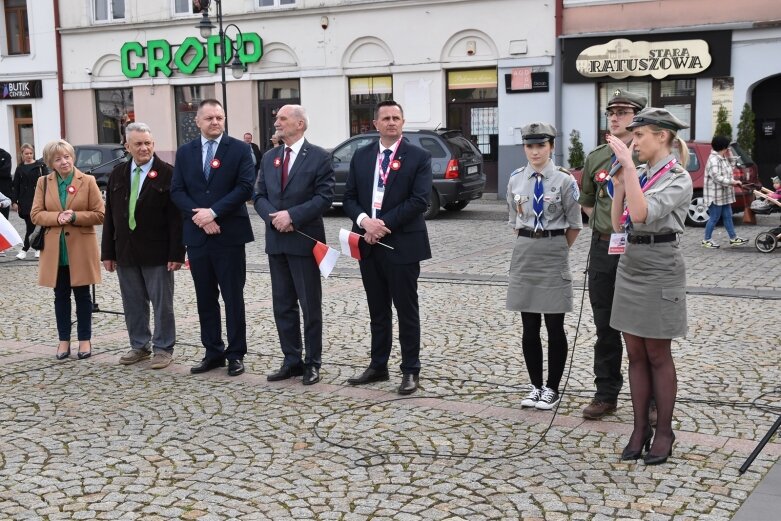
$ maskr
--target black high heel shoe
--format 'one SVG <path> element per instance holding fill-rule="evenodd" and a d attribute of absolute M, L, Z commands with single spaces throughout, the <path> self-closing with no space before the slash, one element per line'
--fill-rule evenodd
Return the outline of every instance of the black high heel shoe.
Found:
<path fill-rule="evenodd" d="M 71 351 L 70 345 L 69 343 L 67 350 L 59 353 L 59 349 L 56 355 L 56 359 L 59 360 L 64 360 L 68 358 L 69 358 Z"/>
<path fill-rule="evenodd" d="M 643 449 L 644 448 L 646 452 L 650 449 L 651 442 L 653 435 L 653 429 L 649 426 L 646 432 L 646 435 L 640 450 L 633 450 L 627 445 L 622 452 L 621 459 L 623 461 L 636 460 L 641 458 Z"/>
<path fill-rule="evenodd" d="M 84 352 L 80 351 L 78 351 L 77 356 L 80 360 L 86 359 L 91 357 L 91 340 L 89 344 L 90 349 L 89 350 Z"/>
<path fill-rule="evenodd" d="M 667 454 L 663 455 L 654 455 L 649 452 L 643 457 L 645 465 L 659 465 L 665 463 L 671 455 L 672 453 L 673 446 L 675 442 L 675 435 L 673 434 L 671 443 Z"/>

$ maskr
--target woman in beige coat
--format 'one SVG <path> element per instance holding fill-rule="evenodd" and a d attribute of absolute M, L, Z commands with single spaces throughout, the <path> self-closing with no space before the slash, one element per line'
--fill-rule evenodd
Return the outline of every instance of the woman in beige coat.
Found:
<path fill-rule="evenodd" d="M 92 306 L 89 286 L 101 282 L 99 250 L 95 226 L 102 224 L 104 217 L 104 202 L 94 177 L 82 173 L 74 167 L 75 155 L 73 147 L 63 139 L 47 143 L 43 151 L 44 161 L 53 172 L 38 179 L 31 214 L 33 223 L 47 228 L 39 265 L 39 285 L 54 288 L 55 302 L 55 314 L 59 338 L 59 344 L 56 356 L 60 361 L 70 356 L 71 328 L 71 291 L 76 303 L 78 346 L 78 359 L 85 359 L 91 355 L 91 324 Z"/>

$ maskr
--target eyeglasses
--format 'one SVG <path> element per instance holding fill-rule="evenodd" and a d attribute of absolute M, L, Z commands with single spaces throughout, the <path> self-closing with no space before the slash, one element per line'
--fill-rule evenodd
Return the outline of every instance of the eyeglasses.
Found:
<path fill-rule="evenodd" d="M 635 113 L 631 110 L 619 110 L 615 111 L 611 110 L 608 110 L 604 113 L 607 118 L 609 118 L 615 115 L 616 116 L 620 118 L 630 114 L 634 114 Z"/>

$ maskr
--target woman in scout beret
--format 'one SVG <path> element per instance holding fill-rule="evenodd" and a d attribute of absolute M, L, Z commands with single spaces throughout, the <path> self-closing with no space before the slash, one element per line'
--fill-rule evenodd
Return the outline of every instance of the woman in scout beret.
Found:
<path fill-rule="evenodd" d="M 47 144 L 43 149 L 44 161 L 54 171 L 38 180 L 30 216 L 34 224 L 47 227 L 39 265 L 39 285 L 54 288 L 56 321 L 60 343 L 55 357 L 59 360 L 67 359 L 70 353 L 71 331 L 71 291 L 74 296 L 76 304 L 77 332 L 79 344 L 78 359 L 85 359 L 91 355 L 91 332 L 92 308 L 89 286 L 101 282 L 100 259 L 95 225 L 102 224 L 104 217 L 104 202 L 94 177 L 83 173 L 74 167 L 75 155 L 73 147 L 65 140 L 56 140 Z"/>
<path fill-rule="evenodd" d="M 685 290 L 685 267 L 677 235 L 683 233 L 686 214 L 692 194 L 691 178 L 672 152 L 677 140 L 681 158 L 688 158 L 688 147 L 676 132 L 688 126 L 664 109 L 649 107 L 639 112 L 628 126 L 633 132 L 633 146 L 643 164 L 636 168 L 632 159 L 632 151 L 621 141 L 609 135 L 607 140 L 622 168 L 614 176 L 615 189 L 611 218 L 616 232 L 611 240 L 611 250 L 622 254 L 618 268 L 610 326 L 623 333 L 628 355 L 630 388 L 634 413 L 634 430 L 621 456 L 621 460 L 635 460 L 641 457 L 644 447 L 647 452 L 643 459 L 648 465 L 664 463 L 671 454 L 675 437 L 672 428 L 672 417 L 677 391 L 676 371 L 671 352 L 671 338 L 685 336 L 687 328 Z M 648 418 L 649 401 L 653 394 L 658 412 L 657 429 L 655 437 Z"/>
<path fill-rule="evenodd" d="M 569 266 L 569 248 L 574 242 L 582 226 L 578 187 L 571 175 L 553 164 L 552 159 L 556 130 L 551 124 L 533 123 L 522 128 L 524 150 L 529 163 L 511 174 L 507 190 L 507 200 L 509 207 L 509 223 L 517 234 L 511 261 L 507 299 L 507 309 L 521 312 L 523 328 L 522 339 L 523 355 L 531 381 L 528 394 L 521 402 L 521 406 L 547 410 L 554 408 L 559 402 L 559 384 L 565 367 L 567 352 L 567 341 L 564 329 L 564 315 L 572 309 L 572 284 Z M 543 385 L 543 357 L 540 333 L 543 314 L 548 335 L 548 381 Z"/>

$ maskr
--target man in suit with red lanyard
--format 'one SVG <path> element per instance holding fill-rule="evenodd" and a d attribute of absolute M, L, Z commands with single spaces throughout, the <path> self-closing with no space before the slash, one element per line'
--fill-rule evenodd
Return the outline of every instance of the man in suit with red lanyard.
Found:
<path fill-rule="evenodd" d="M 305 111 L 300 105 L 285 105 L 277 112 L 275 126 L 285 146 L 273 148 L 263 156 L 255 189 L 254 207 L 266 224 L 265 237 L 271 277 L 274 316 L 284 358 L 280 369 L 268 375 L 268 381 L 278 381 L 303 374 L 303 385 L 311 385 L 320 381 L 322 342 L 322 294 L 319 268 L 313 254 L 314 239 L 325 243 L 325 231 L 322 215 L 331 205 L 334 189 L 334 180 L 330 157 L 326 151 L 308 142 L 304 137 L 309 122 Z M 304 356 L 302 360 L 302 339 L 299 315 L 299 306 L 304 320 Z"/>
<path fill-rule="evenodd" d="M 419 378 L 420 325 L 417 283 L 420 272 L 420 261 L 431 258 L 430 244 L 423 215 L 427 208 L 432 186 L 431 155 L 401 138 L 404 121 L 402 107 L 393 100 L 380 102 L 376 108 L 374 124 L 380 135 L 380 141 L 357 150 L 352 159 L 344 199 L 344 210 L 354 223 L 352 231 L 362 234 L 360 269 L 369 307 L 371 335 L 371 362 L 363 373 L 347 380 L 352 386 L 390 379 L 387 366 L 392 344 L 392 302 L 398 316 L 402 380 L 398 390 L 400 394 L 411 394 L 417 390 Z M 380 241 L 394 249 L 377 245 Z"/>
<path fill-rule="evenodd" d="M 162 369 L 171 363 L 176 336 L 173 302 L 174 288 L 174 273 L 184 263 L 185 249 L 182 243 L 182 221 L 180 213 L 169 197 L 173 168 L 154 154 L 154 140 L 150 129 L 145 123 L 135 122 L 128 125 L 125 131 L 125 147 L 133 159 L 114 168 L 109 179 L 106 191 L 106 208 L 102 234 L 101 255 L 104 267 L 109 272 L 117 272 L 130 346 L 130 350 L 120 358 L 120 365 L 130 365 L 149 358 L 154 350 L 154 357 L 150 365 L 151 369 Z M 149 309 L 150 301 L 154 312 L 154 335 L 150 330 Z"/>
<path fill-rule="evenodd" d="M 191 373 L 202 373 L 225 365 L 227 359 L 229 376 L 237 376 L 244 372 L 243 358 L 247 351 L 245 310 L 243 293 L 246 277 L 246 263 L 245 244 L 254 240 L 246 202 L 251 198 L 255 176 L 251 149 L 244 142 L 224 134 L 225 116 L 222 105 L 216 99 L 206 99 L 200 103 L 195 121 L 202 135 L 177 150 L 170 196 L 183 215 L 183 239 L 187 247 L 190 269 L 195 288 L 201 332 L 201 340 L 206 350 L 203 360 L 191 368 Z M 228 343 L 226 348 L 222 338 L 219 298 L 221 293 L 224 300 Z"/>

